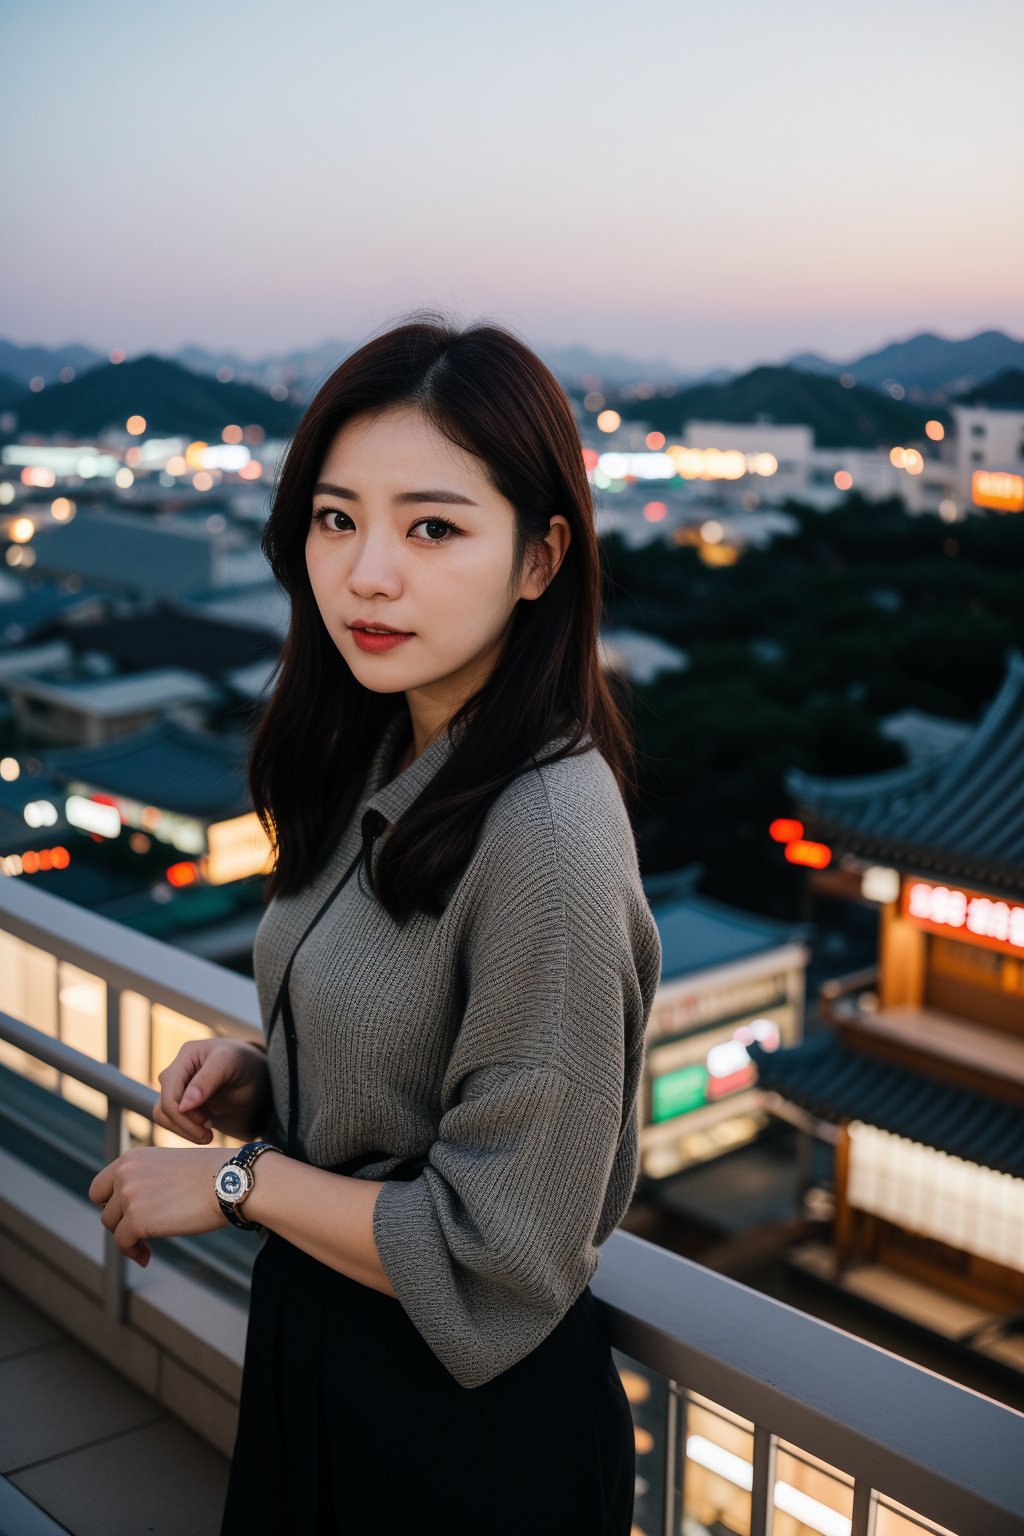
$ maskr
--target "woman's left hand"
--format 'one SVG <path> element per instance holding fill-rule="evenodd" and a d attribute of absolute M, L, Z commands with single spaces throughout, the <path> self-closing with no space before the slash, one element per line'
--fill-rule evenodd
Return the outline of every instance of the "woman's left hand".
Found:
<path fill-rule="evenodd" d="M 113 1232 L 118 1249 L 145 1268 L 152 1254 L 147 1238 L 202 1233 L 230 1225 L 218 1203 L 213 1187 L 215 1175 L 232 1152 L 220 1146 L 207 1148 L 133 1147 L 100 1170 L 89 1187 L 89 1200 L 101 1207 L 101 1223 Z"/>

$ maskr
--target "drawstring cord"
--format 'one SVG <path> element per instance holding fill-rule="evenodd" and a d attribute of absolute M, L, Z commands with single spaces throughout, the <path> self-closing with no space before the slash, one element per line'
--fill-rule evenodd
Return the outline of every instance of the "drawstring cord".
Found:
<path fill-rule="evenodd" d="M 296 1036 L 289 992 L 290 975 L 298 950 L 360 864 L 364 864 L 368 878 L 372 881 L 372 854 L 375 840 L 388 823 L 381 812 L 372 809 L 365 812 L 362 821 L 362 840 L 360 848 L 295 945 L 286 966 L 266 1031 L 266 1039 L 268 1050 L 272 1030 L 279 1014 L 284 1022 L 287 1053 L 289 1100 L 287 1120 L 287 1154 L 303 1161 L 308 1161 L 298 1144 L 298 1118 L 299 1106 L 297 1052 Z"/>

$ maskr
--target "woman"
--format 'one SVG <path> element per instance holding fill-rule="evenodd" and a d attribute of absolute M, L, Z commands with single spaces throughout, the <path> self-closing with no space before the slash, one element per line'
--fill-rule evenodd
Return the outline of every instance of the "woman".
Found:
<path fill-rule="evenodd" d="M 147 1237 L 246 1222 L 267 1230 L 253 1272 L 239 1418 L 221 1534 L 421 1531 L 496 1536 L 629 1536 L 635 1471 L 632 1416 L 610 1352 L 606 1320 L 589 1287 L 602 1245 L 628 1208 L 637 1175 L 637 1093 L 662 950 L 640 880 L 625 794 L 632 791 L 630 736 L 598 661 L 601 561 L 577 427 L 567 397 L 539 357 L 507 330 L 487 323 L 460 330 L 433 315 L 414 318 L 360 347 L 322 385 L 291 442 L 262 545 L 293 606 L 275 688 L 252 743 L 252 797 L 277 854 L 253 954 L 267 1050 L 223 1038 L 188 1043 L 162 1075 L 156 1122 L 201 1143 L 215 1130 L 259 1142 L 247 1174 L 226 1166 L 223 1149 L 134 1149 L 96 1176 L 91 1192 L 122 1250 L 147 1263 Z"/>

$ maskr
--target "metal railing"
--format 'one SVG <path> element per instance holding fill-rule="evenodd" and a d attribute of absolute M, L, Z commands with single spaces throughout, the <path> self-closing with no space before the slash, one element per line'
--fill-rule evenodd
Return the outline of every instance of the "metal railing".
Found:
<path fill-rule="evenodd" d="M 661 1526 L 662 1536 L 679 1536 L 683 1435 L 688 1392 L 697 1392 L 753 1424 L 750 1536 L 772 1536 L 777 1460 L 783 1442 L 800 1447 L 853 1479 L 851 1536 L 872 1536 L 883 1494 L 962 1536 L 1020 1536 L 1024 1528 L 1024 1414 L 621 1229 L 607 1240 L 591 1289 L 607 1310 L 613 1347 L 669 1384 Z M 253 983 L 38 891 L 20 893 L 15 914 L 8 882 L 0 881 L 0 927 L 101 976 L 108 986 L 108 1051 L 117 1062 L 120 991 L 127 985 L 214 1025 L 248 1035 L 258 1014 Z M 107 1095 L 106 1154 L 115 1159 L 126 1146 L 125 1112 L 151 1115 L 155 1090 L 2 1012 L 0 1038 Z M 123 1256 L 107 1232 L 104 1299 L 111 1316 L 123 1317 L 127 1291 Z"/>
<path fill-rule="evenodd" d="M 842 1005 L 854 1003 L 858 995 L 876 989 L 880 978 L 879 967 L 876 963 L 857 971 L 827 980 L 819 987 L 817 1009 L 819 1018 L 824 1024 L 835 1023 L 837 1011 Z"/>
<path fill-rule="evenodd" d="M 105 1062 L 100 1062 L 41 1031 L 32 1029 L 2 1012 L 0 1035 L 29 1054 L 106 1096 L 105 1153 L 110 1162 L 129 1147 L 126 1113 L 133 1111 L 152 1121 L 152 1107 L 159 1097 L 155 1090 L 121 1073 L 122 998 L 132 992 L 223 1034 L 256 1043 L 264 1040 L 254 981 L 30 885 L 25 879 L 0 879 L 0 930 L 102 980 L 106 991 Z M 127 1304 L 125 1282 L 127 1260 L 106 1232 L 105 1307 L 112 1318 L 123 1321 Z M 203 1254 L 201 1261 L 227 1278 L 234 1278 L 210 1255 Z M 60 1018 L 59 997 L 54 997 L 53 1016 Z M 59 994 L 60 978 L 55 967 L 55 989 Z"/>

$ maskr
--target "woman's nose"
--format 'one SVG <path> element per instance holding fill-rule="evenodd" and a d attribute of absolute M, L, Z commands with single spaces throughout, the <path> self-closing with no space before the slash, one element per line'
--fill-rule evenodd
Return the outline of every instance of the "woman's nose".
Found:
<path fill-rule="evenodd" d="M 394 552 L 382 545 L 380 541 L 368 540 L 360 551 L 355 552 L 349 575 L 349 586 L 357 595 L 368 596 L 380 593 L 395 595 L 401 590 L 401 581 Z"/>

